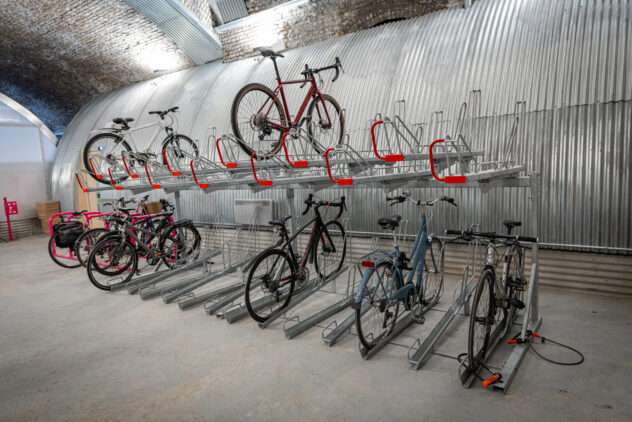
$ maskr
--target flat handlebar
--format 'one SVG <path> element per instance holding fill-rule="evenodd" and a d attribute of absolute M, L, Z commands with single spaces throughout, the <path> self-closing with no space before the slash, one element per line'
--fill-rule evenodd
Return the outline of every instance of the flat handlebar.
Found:
<path fill-rule="evenodd" d="M 534 237 L 529 236 L 509 235 L 500 234 L 496 233 L 482 232 L 475 232 L 471 230 L 464 230 L 466 231 L 449 229 L 444 232 L 448 235 L 452 235 L 461 236 L 465 238 L 479 237 L 483 237 L 491 239 L 508 239 L 520 241 L 525 242 L 537 243 L 538 239 Z"/>

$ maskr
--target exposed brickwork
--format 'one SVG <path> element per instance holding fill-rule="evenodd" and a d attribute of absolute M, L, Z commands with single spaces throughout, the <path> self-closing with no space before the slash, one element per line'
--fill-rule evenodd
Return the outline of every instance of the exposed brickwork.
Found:
<path fill-rule="evenodd" d="M 245 0 L 244 2 L 249 14 L 253 14 L 261 11 L 278 5 L 286 2 L 289 0 Z"/>
<path fill-rule="evenodd" d="M 262 40 L 267 41 L 271 44 L 278 39 L 283 39 L 288 49 L 296 48 L 333 37 L 342 35 L 371 27 L 386 20 L 414 17 L 460 4 L 460 1 L 448 0 L 313 0 L 298 7 L 282 9 L 276 12 L 274 18 L 267 15 L 259 20 L 255 14 L 244 24 L 220 33 L 223 46 L 223 61 L 228 62 L 254 56 L 252 49 L 262 45 Z M 263 6 L 271 1 L 264 0 L 258 1 L 253 0 L 249 3 L 257 3 Z"/>
<path fill-rule="evenodd" d="M 149 20 L 120 0 L 3 0 L 0 9 L 0 89 L 11 91 L 15 100 L 28 106 L 28 102 L 46 102 L 51 110 L 61 104 L 63 116 L 72 115 L 91 99 L 100 94 L 135 82 L 153 77 L 156 64 L 166 59 L 171 71 L 193 66 L 193 62 L 173 41 Z"/>
<path fill-rule="evenodd" d="M 207 29 L 211 30 L 214 26 L 212 13 L 210 5 L 209 0 L 180 0 L 201 22 L 206 25 Z"/>

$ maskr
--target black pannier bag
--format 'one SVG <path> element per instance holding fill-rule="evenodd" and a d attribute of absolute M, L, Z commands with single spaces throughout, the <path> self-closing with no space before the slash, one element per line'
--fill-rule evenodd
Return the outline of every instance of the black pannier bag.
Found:
<path fill-rule="evenodd" d="M 74 247 L 74 245 L 79 236 L 83 233 L 84 230 L 83 223 L 76 221 L 67 221 L 56 224 L 53 228 L 54 234 L 57 234 L 57 237 L 55 241 L 55 247 L 68 248 Z"/>

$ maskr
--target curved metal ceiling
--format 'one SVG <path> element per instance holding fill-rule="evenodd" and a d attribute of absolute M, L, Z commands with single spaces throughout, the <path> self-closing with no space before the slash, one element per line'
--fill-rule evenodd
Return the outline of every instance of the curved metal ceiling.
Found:
<path fill-rule="evenodd" d="M 471 90 L 482 89 L 481 115 L 488 117 L 494 131 L 507 126 L 502 117 L 513 113 L 516 101 L 523 100 L 527 103 L 526 143 L 519 148 L 518 160 L 543 173 L 544 210 L 542 231 L 546 242 L 632 248 L 630 185 L 632 181 L 630 141 L 632 80 L 629 76 L 632 57 L 632 0 L 485 0 L 467 9 L 452 9 L 351 34 L 287 52 L 279 63 L 283 78 L 297 77 L 306 62 L 315 67 L 331 63 L 339 55 L 346 71 L 334 85 L 326 78 L 322 90 L 334 96 L 347 111 L 347 130 L 364 129 L 377 112 L 390 114 L 398 100 L 405 99 L 407 121 L 427 121 L 434 110 L 444 110 L 452 116 Z M 180 131 L 203 140 L 211 127 L 223 134 L 230 130 L 229 108 L 236 93 L 246 82 L 274 83 L 272 64 L 268 61 L 249 59 L 228 64 L 212 63 L 136 84 L 103 96 L 90 103 L 76 116 L 63 137 L 53 173 L 52 191 L 66 209 L 72 207 L 72 179 L 78 155 L 91 130 L 101 127 L 114 117 L 124 115 L 135 118 L 139 124 L 150 122 L 149 109 L 180 105 Z M 497 225 L 497 211 L 485 213 L 480 202 L 490 198 L 495 202 L 484 207 L 499 210 L 507 208 L 503 201 L 515 194 L 456 193 L 473 211 L 462 211 L 461 224 L 476 221 Z M 601 216 L 596 204 L 622 197 L 625 203 Z M 529 200 L 521 193 L 514 214 L 526 217 Z M 601 235 L 580 229 L 598 217 L 603 226 Z M 477 145 L 492 150 L 496 141 L 484 139 Z M 193 199 L 194 208 L 203 206 L 203 193 Z M 297 109 L 298 96 L 290 95 L 291 108 Z M 555 200 L 555 208 L 547 204 Z"/>

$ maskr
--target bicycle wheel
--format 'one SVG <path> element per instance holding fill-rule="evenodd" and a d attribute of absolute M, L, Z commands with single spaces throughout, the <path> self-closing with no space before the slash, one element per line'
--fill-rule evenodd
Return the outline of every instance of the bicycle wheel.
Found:
<path fill-rule="evenodd" d="M 104 234 L 109 233 L 109 230 L 102 228 L 95 228 L 87 231 L 80 235 L 75 244 L 74 251 L 75 255 L 79 261 L 80 265 L 85 267 L 92 248 Z"/>
<path fill-rule="evenodd" d="M 128 143 L 120 136 L 113 133 L 100 133 L 89 139 L 83 150 L 83 160 L 84 166 L 90 176 L 99 182 L 104 184 L 111 185 L 111 181 L 107 170 L 117 164 L 122 152 L 133 152 Z M 122 175 L 116 178 L 115 182 L 117 183 L 123 180 L 127 179 L 128 175 Z M 103 177 L 98 179 L 94 172 L 95 171 Z M 128 166 L 134 165 L 130 162 Z"/>
<path fill-rule="evenodd" d="M 99 289 L 109 291 L 113 286 L 126 283 L 132 278 L 136 271 L 138 262 L 138 258 L 134 247 L 122 234 L 118 233 L 111 236 L 104 236 L 93 248 L 88 258 L 86 266 L 89 278 L 93 285 Z"/>
<path fill-rule="evenodd" d="M 433 237 L 426 251 L 425 260 L 423 270 L 423 282 L 420 296 L 419 297 L 419 303 L 423 306 L 437 302 L 442 292 L 444 276 L 444 255 L 443 244 L 438 238 Z"/>
<path fill-rule="evenodd" d="M 201 243 L 201 236 L 198 230 L 188 221 L 182 221 L 176 223 L 165 229 L 166 235 L 161 236 L 159 245 L 159 249 L 163 261 L 170 269 L 196 259 L 199 255 Z"/>
<path fill-rule="evenodd" d="M 249 84 L 242 88 L 233 101 L 231 113 L 231 123 L 234 134 L 237 138 L 242 149 L 249 155 L 255 152 L 261 156 L 260 158 L 266 158 L 277 153 L 281 147 L 282 136 L 289 126 L 284 110 L 281 103 L 272 90 L 261 84 Z"/>
<path fill-rule="evenodd" d="M 468 357 L 469 367 L 471 371 L 477 371 L 485 359 L 492 329 L 500 320 L 498 317 L 499 309 L 496 305 L 494 290 L 494 273 L 489 269 L 483 271 L 479 280 L 473 300 L 470 318 L 468 336 Z"/>
<path fill-rule="evenodd" d="M 58 233 L 53 233 L 49 240 L 48 247 L 48 251 L 51 258 L 56 264 L 62 267 L 67 268 L 76 268 L 82 265 L 76 260 L 68 258 L 64 258 L 60 256 L 57 256 L 58 252 L 60 255 L 62 250 L 66 251 L 67 249 L 68 256 L 71 256 L 73 248 L 59 248 L 55 245 L 59 235 Z"/>
<path fill-rule="evenodd" d="M 265 251 L 257 257 L 248 277 L 245 288 L 245 301 L 248 312 L 256 322 L 263 323 L 273 315 L 286 307 L 289 303 L 294 290 L 296 275 L 296 270 L 293 263 L 287 253 L 279 249 L 270 249 Z"/>
<path fill-rule="evenodd" d="M 509 279 L 507 285 L 505 288 L 506 295 L 511 299 L 516 299 L 520 302 L 524 303 L 524 296 L 527 285 L 527 280 L 524 273 L 524 256 L 523 249 L 519 246 L 514 246 L 509 256 Z"/>
<path fill-rule="evenodd" d="M 199 149 L 195 142 L 188 137 L 180 134 L 166 138 L 163 143 L 162 150 L 168 158 L 168 163 L 172 171 L 176 171 L 179 169 L 188 169 L 190 165 L 191 160 L 199 157 Z M 164 164 L 168 164 L 163 155 L 162 159 Z"/>
<path fill-rule="evenodd" d="M 367 349 L 371 349 L 381 342 L 393 329 L 398 315 L 399 307 L 399 300 L 393 301 L 389 300 L 388 295 L 392 280 L 393 274 L 393 264 L 389 262 L 383 262 L 377 266 L 369 279 L 363 294 L 362 306 L 356 309 L 356 324 L 358 336 L 362 345 Z M 402 286 L 402 282 L 397 272 L 395 276 L 396 289 Z M 364 314 L 361 307 L 367 305 L 370 307 Z"/>
<path fill-rule="evenodd" d="M 314 266 L 317 274 L 322 277 L 327 278 L 337 272 L 343 265 L 346 253 L 346 237 L 342 224 L 335 219 L 325 224 L 329 237 L 321 230 L 317 244 L 314 259 Z"/>
<path fill-rule="evenodd" d="M 328 148 L 338 146 L 342 143 L 344 132 L 344 117 L 341 113 L 341 108 L 334 98 L 328 95 L 322 94 L 322 100 L 318 97 L 314 98 L 310 104 L 307 114 L 309 121 L 307 130 L 311 138 L 318 147 L 316 148 L 323 155 Z"/>

